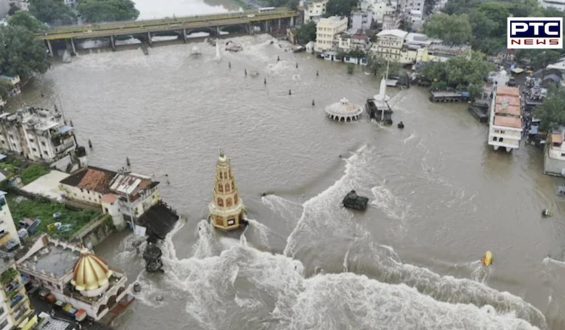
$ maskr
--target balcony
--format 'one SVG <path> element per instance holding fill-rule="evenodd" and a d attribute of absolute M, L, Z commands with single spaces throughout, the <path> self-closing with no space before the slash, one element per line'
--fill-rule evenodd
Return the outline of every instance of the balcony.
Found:
<path fill-rule="evenodd" d="M 15 308 L 20 305 L 24 300 L 25 302 L 26 297 L 20 294 L 18 294 L 11 300 L 10 304 L 10 308 L 14 309 Z"/>

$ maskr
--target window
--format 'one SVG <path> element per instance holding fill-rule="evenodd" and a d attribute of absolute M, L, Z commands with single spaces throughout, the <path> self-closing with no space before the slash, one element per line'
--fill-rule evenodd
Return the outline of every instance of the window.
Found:
<path fill-rule="evenodd" d="M 232 200 L 231 198 L 227 198 L 226 202 L 226 206 L 229 207 L 233 206 L 232 205 Z"/>
<path fill-rule="evenodd" d="M 32 148 L 33 153 L 34 152 L 37 152 L 37 149 L 36 148 Z"/>
<path fill-rule="evenodd" d="M 493 137 L 493 141 L 497 141 L 497 137 Z"/>
<path fill-rule="evenodd" d="M 230 187 L 228 183 L 226 183 L 225 186 L 225 192 L 230 192 Z"/>
<path fill-rule="evenodd" d="M 224 205 L 223 200 L 220 198 L 218 198 L 217 201 L 218 206 L 223 207 Z"/>
<path fill-rule="evenodd" d="M 34 141 L 33 137 L 32 139 L 31 137 L 29 140 L 30 143 L 33 143 Z"/>
<path fill-rule="evenodd" d="M 219 176 L 221 180 L 223 177 L 223 173 L 221 172 L 219 172 Z"/>
<path fill-rule="evenodd" d="M 46 145 L 44 141 L 43 141 L 40 143 L 44 146 L 46 146 Z"/>
<path fill-rule="evenodd" d="M 43 154 L 48 155 L 48 152 L 46 151 L 43 152 L 45 153 Z"/>
<path fill-rule="evenodd" d="M 218 184 L 218 190 L 219 192 L 223 192 L 223 186 L 220 182 L 220 184 Z"/>
<path fill-rule="evenodd" d="M 503 142 L 503 138 L 501 136 L 499 139 L 499 142 Z"/>

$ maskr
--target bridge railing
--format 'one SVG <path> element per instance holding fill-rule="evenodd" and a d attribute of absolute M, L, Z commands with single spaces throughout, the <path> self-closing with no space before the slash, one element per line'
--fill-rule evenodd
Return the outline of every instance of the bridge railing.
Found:
<path fill-rule="evenodd" d="M 59 34 L 85 33 L 118 30 L 131 29 L 148 28 L 161 26 L 180 25 L 187 23 L 196 23 L 200 22 L 209 24 L 218 21 L 229 19 L 245 18 L 254 21 L 259 21 L 282 16 L 296 16 L 298 12 L 285 8 L 277 8 L 271 11 L 261 12 L 257 10 L 234 12 L 218 14 L 197 16 L 176 17 L 159 19 L 100 23 L 56 27 L 49 30 L 45 33 L 37 36 L 42 37 Z"/>

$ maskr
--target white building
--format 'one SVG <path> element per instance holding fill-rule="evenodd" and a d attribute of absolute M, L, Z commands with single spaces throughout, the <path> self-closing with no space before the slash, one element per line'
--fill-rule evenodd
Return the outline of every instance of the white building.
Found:
<path fill-rule="evenodd" d="M 361 2 L 360 6 L 362 10 L 367 10 L 372 12 L 374 20 L 380 23 L 384 22 L 384 17 L 388 15 L 392 16 L 396 14 L 398 5 L 397 6 L 397 1 L 387 0 L 366 0 Z"/>
<path fill-rule="evenodd" d="M 29 11 L 29 1 L 27 0 L 9 0 L 10 7 L 11 6 L 15 6 L 21 10 L 24 11 Z"/>
<path fill-rule="evenodd" d="M 373 13 L 370 11 L 362 11 L 358 10 L 352 12 L 350 18 L 351 16 L 351 30 L 354 34 L 359 31 L 366 31 L 370 29 L 373 23 Z"/>
<path fill-rule="evenodd" d="M 69 305 L 78 310 L 83 309 L 87 315 L 97 321 L 104 317 L 109 311 L 125 300 L 129 291 L 126 275 L 110 268 L 90 250 L 81 248 L 64 242 L 53 239 L 44 234 L 40 236 L 24 256 L 17 261 L 18 270 L 29 277 L 30 281 L 36 286 L 49 290 L 53 298 Z"/>
<path fill-rule="evenodd" d="M 307 4 L 306 5 L 304 12 L 304 19 L 305 23 L 312 21 L 316 22 L 317 23 L 323 16 L 326 12 L 326 6 L 328 2 L 328 0 L 324 0 L 320 1 L 317 1 L 311 2 Z"/>
<path fill-rule="evenodd" d="M 523 125 L 521 113 L 521 106 L 520 93 L 518 88 L 512 87 L 499 86 L 494 92 L 490 113 L 489 122 L 488 144 L 492 146 L 496 150 L 503 147 L 508 152 L 519 148 L 522 135 Z"/>
<path fill-rule="evenodd" d="M 12 256 L 0 251 L 0 330 L 21 329 L 32 329 L 37 322 L 26 291 L 25 286 L 20 274 L 16 268 L 16 264 Z"/>
<path fill-rule="evenodd" d="M 4 191 L 0 191 L 0 246 L 4 249 L 9 249 L 10 247 L 14 247 L 20 244 L 20 241 L 17 230 L 6 199 L 6 194 Z"/>
<path fill-rule="evenodd" d="M 399 12 L 403 14 L 407 14 L 414 10 L 417 11 L 424 12 L 424 0 L 399 0 L 398 4 Z"/>
<path fill-rule="evenodd" d="M 538 0 L 538 1 L 543 8 L 548 8 L 552 7 L 561 11 L 565 11 L 565 0 Z"/>
<path fill-rule="evenodd" d="M 30 107 L 18 110 L 14 113 L 4 113 L 0 114 L 0 150 L 7 151 L 11 151 L 36 161 L 42 160 L 50 162 L 63 157 L 75 150 L 76 146 L 73 127 L 66 125 L 62 114 L 56 110 Z"/>
<path fill-rule="evenodd" d="M 544 162 L 544 173 L 550 175 L 565 176 L 565 127 L 562 127 L 548 136 L 548 140 L 545 147 Z"/>
<path fill-rule="evenodd" d="M 143 213 L 161 200 L 160 191 L 158 187 L 159 183 L 146 176 L 122 171 L 120 173 L 92 166 L 88 166 L 60 181 L 60 189 L 65 193 L 65 198 L 99 206 L 102 208 L 103 212 L 112 216 L 114 225 L 118 228 L 123 228 L 127 223 L 131 223 L 133 219 L 140 217 Z"/>
<path fill-rule="evenodd" d="M 322 18 L 317 24 L 317 36 L 315 48 L 315 52 L 321 52 L 333 49 L 335 46 L 336 48 L 338 43 L 337 36 L 338 34 L 347 30 L 348 22 L 348 18 L 345 17 L 343 18 L 337 16 L 333 16 L 328 18 Z"/>
<path fill-rule="evenodd" d="M 395 29 L 391 30 L 383 30 L 377 34 L 377 41 L 373 46 L 371 50 L 374 55 L 381 58 L 394 62 L 401 62 L 404 43 L 405 39 L 408 34 L 406 31 Z"/>

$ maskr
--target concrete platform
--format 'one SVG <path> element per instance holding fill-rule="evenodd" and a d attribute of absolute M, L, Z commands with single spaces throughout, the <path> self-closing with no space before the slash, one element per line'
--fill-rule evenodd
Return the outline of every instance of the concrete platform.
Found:
<path fill-rule="evenodd" d="M 34 181 L 23 187 L 22 190 L 31 193 L 40 195 L 56 201 L 62 201 L 62 192 L 59 188 L 59 182 L 63 179 L 69 176 L 69 174 L 55 170 L 51 170 L 48 174 L 40 177 Z"/>

